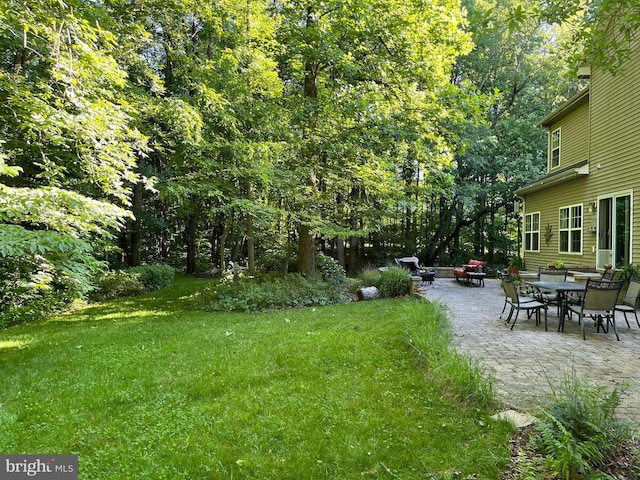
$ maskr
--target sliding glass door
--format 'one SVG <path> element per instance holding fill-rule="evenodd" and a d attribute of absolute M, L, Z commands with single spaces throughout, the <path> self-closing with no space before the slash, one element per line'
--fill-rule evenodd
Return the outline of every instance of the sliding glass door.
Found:
<path fill-rule="evenodd" d="M 619 268 L 631 262 L 631 243 L 632 231 L 631 192 L 626 192 L 608 197 L 600 197 L 598 203 L 598 238 L 597 267 L 602 268 L 606 265 L 612 265 Z"/>

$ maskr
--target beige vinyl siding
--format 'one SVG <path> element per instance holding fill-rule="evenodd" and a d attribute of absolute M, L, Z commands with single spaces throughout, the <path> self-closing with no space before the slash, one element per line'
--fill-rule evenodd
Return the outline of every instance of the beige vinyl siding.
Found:
<path fill-rule="evenodd" d="M 557 169 L 563 168 L 587 159 L 589 151 L 589 108 L 587 103 L 586 103 L 557 122 L 552 124 L 549 130 L 549 160 L 551 157 L 551 133 L 560 127 L 561 134 L 560 161 L 559 167 L 551 168 L 551 163 L 548 164 L 550 173 Z"/>
<path fill-rule="evenodd" d="M 637 191 L 640 186 L 640 44 L 636 44 L 636 48 L 631 59 L 626 64 L 624 75 L 612 76 L 604 72 L 594 71 L 591 83 L 591 150 L 590 169 L 593 174 L 592 189 L 595 195 L 606 195 L 625 190 L 633 190 L 633 212 L 632 261 L 636 264 L 640 262 L 640 196 Z"/>

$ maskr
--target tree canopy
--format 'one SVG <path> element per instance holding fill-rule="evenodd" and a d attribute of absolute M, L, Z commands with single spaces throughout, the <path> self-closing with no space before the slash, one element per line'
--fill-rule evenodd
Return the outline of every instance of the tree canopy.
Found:
<path fill-rule="evenodd" d="M 37 285 L 42 291 L 63 289 L 83 294 L 91 288 L 91 277 L 102 268 L 168 261 L 190 273 L 224 266 L 229 261 L 246 260 L 251 271 L 260 267 L 313 273 L 315 252 L 320 248 L 354 272 L 398 255 L 417 254 L 424 263 L 455 263 L 473 253 L 501 265 L 518 249 L 512 190 L 537 178 L 544 169 L 545 136 L 535 126 L 538 120 L 580 87 L 570 67 L 586 61 L 615 71 L 624 59 L 640 18 L 637 0 L 621 4 L 612 0 L 526 3 L 513 0 L 305 0 L 222 0 L 213 4 L 183 0 L 167 3 L 154 0 L 87 2 L 83 0 L 60 2 L 2 0 L 0 23 L 0 263 L 6 285 Z M 9 294 L 0 301 L 0 309 L 16 300 Z M 615 43 L 602 41 L 612 31 Z"/>

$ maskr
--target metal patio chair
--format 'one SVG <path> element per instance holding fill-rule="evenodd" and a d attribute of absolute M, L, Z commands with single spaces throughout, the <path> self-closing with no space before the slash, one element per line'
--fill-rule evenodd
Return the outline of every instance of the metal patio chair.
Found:
<path fill-rule="evenodd" d="M 565 268 L 561 269 L 554 269 L 543 267 L 539 267 L 538 276 L 538 281 L 555 282 L 565 282 L 567 277 L 568 269 Z M 556 305 L 558 310 L 558 316 L 560 316 L 561 306 L 561 296 L 556 292 L 548 290 L 537 288 L 534 295 L 538 301 L 545 303 L 548 305 Z"/>
<path fill-rule="evenodd" d="M 633 313 L 639 328 L 640 326 L 640 322 L 638 318 L 636 310 L 640 296 L 640 275 L 634 274 L 630 279 L 621 304 L 616 304 L 614 310 L 622 312 L 628 327 L 630 328 L 629 322 L 627 317 L 627 313 Z"/>
<path fill-rule="evenodd" d="M 519 314 L 520 310 L 527 312 L 527 317 L 530 318 L 535 312 L 536 318 L 536 325 L 540 325 L 540 310 L 544 308 L 544 313 L 545 331 L 547 331 L 547 305 L 529 297 L 522 299 L 515 284 L 511 278 L 506 277 L 502 279 L 502 287 L 505 293 L 505 308 L 508 303 L 510 306 L 510 311 L 505 323 L 506 324 L 512 321 L 511 330 L 513 330 Z M 515 311 L 515 317 L 512 316 Z M 525 301 L 529 299 L 531 301 Z"/>
<path fill-rule="evenodd" d="M 522 293 L 520 286 L 516 284 L 516 289 L 518 293 L 520 303 L 527 303 L 537 300 L 531 296 Z M 507 268 L 504 270 L 498 270 L 497 275 L 500 280 L 506 280 L 513 281 L 512 275 Z M 507 306 L 510 302 L 509 297 L 505 295 L 505 299 L 502 311 L 499 318 L 501 319 L 505 311 Z"/>
<path fill-rule="evenodd" d="M 590 317 L 595 321 L 597 333 L 602 326 L 604 332 L 608 332 L 609 325 L 613 325 L 614 330 L 617 340 L 620 341 L 615 322 L 615 309 L 617 298 L 622 286 L 622 281 L 610 281 L 599 279 L 588 279 L 583 301 L 578 305 L 568 304 L 567 309 L 578 314 L 579 322 L 581 325 L 583 339 L 586 340 L 585 321 L 585 317 Z"/>

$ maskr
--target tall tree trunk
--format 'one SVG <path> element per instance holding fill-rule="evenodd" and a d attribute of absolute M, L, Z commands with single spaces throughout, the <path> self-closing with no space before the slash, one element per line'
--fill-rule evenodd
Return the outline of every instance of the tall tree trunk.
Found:
<path fill-rule="evenodd" d="M 283 273 L 286 275 L 289 271 L 289 267 L 294 248 L 294 241 L 291 228 L 292 224 L 291 219 L 291 214 L 289 213 L 285 224 L 287 235 L 287 242 L 286 255 L 283 267 Z"/>
<path fill-rule="evenodd" d="M 223 214 L 222 218 L 223 230 L 219 242 L 219 258 L 221 271 L 225 271 L 226 267 L 225 250 L 226 240 L 228 236 L 229 232 L 228 222 Z"/>
<path fill-rule="evenodd" d="M 189 216 L 187 224 L 187 248 L 186 271 L 187 274 L 192 274 L 196 272 L 197 244 L 198 222 L 198 207 L 194 205 L 194 210 Z"/>
<path fill-rule="evenodd" d="M 345 269 L 346 263 L 346 254 L 345 243 L 344 238 L 340 237 L 335 237 L 335 255 L 336 259 L 341 266 Z M 336 197 L 337 215 L 338 220 L 340 225 L 344 225 L 345 219 L 344 197 L 342 193 L 338 193 Z"/>
<path fill-rule="evenodd" d="M 315 272 L 315 244 L 313 235 L 311 229 L 308 225 L 299 224 L 297 227 L 299 237 L 298 240 L 298 260 L 297 269 L 299 273 L 306 274 L 311 274 Z M 305 100 L 309 100 L 313 106 L 308 115 L 306 128 L 309 133 L 317 128 L 316 107 L 318 95 L 318 87 L 317 82 L 319 65 L 316 61 L 307 60 L 304 66 L 304 89 L 303 93 Z M 306 28 L 312 29 L 317 22 L 315 13 L 312 6 L 307 7 L 306 24 Z M 316 176 L 312 167 L 308 179 L 309 184 L 315 192 L 316 186 Z M 307 140 L 309 136 L 307 133 Z"/>
<path fill-rule="evenodd" d="M 346 264 L 346 255 L 345 242 L 343 238 L 339 237 L 337 238 L 336 239 L 336 258 L 339 264 L 344 268 L 345 268 Z"/>
<path fill-rule="evenodd" d="M 132 211 L 135 217 L 131 225 L 131 246 L 130 255 L 128 259 L 128 263 L 130 267 L 141 265 L 141 246 L 142 242 L 141 221 L 143 198 L 143 186 L 141 182 L 137 182 L 134 186 L 133 190 Z"/>
<path fill-rule="evenodd" d="M 497 227 L 496 229 L 495 223 L 496 213 L 492 210 L 490 214 L 490 221 L 488 241 L 487 250 L 487 261 L 491 266 L 495 261 L 495 253 L 496 233 Z"/>
<path fill-rule="evenodd" d="M 353 234 L 350 238 L 348 273 L 355 276 L 359 271 L 361 263 L 360 258 L 360 238 L 354 235 Z M 359 201 L 362 192 L 359 186 L 353 186 L 350 195 L 352 205 L 356 205 Z M 350 228 L 354 231 L 358 229 L 360 219 L 354 216 L 350 217 Z"/>
<path fill-rule="evenodd" d="M 308 274 L 315 272 L 315 239 L 311 231 L 311 227 L 309 226 L 300 224 L 298 227 L 298 233 L 299 237 L 298 242 L 298 253 L 297 269 L 299 273 Z"/>
<path fill-rule="evenodd" d="M 253 216 L 247 213 L 246 222 L 247 253 L 248 271 L 249 275 L 255 275 L 256 271 L 255 262 L 255 252 L 254 229 Z"/>
<path fill-rule="evenodd" d="M 356 275 L 359 273 L 360 265 L 360 237 L 354 235 L 350 237 L 349 255 L 348 272 L 351 275 Z"/>

